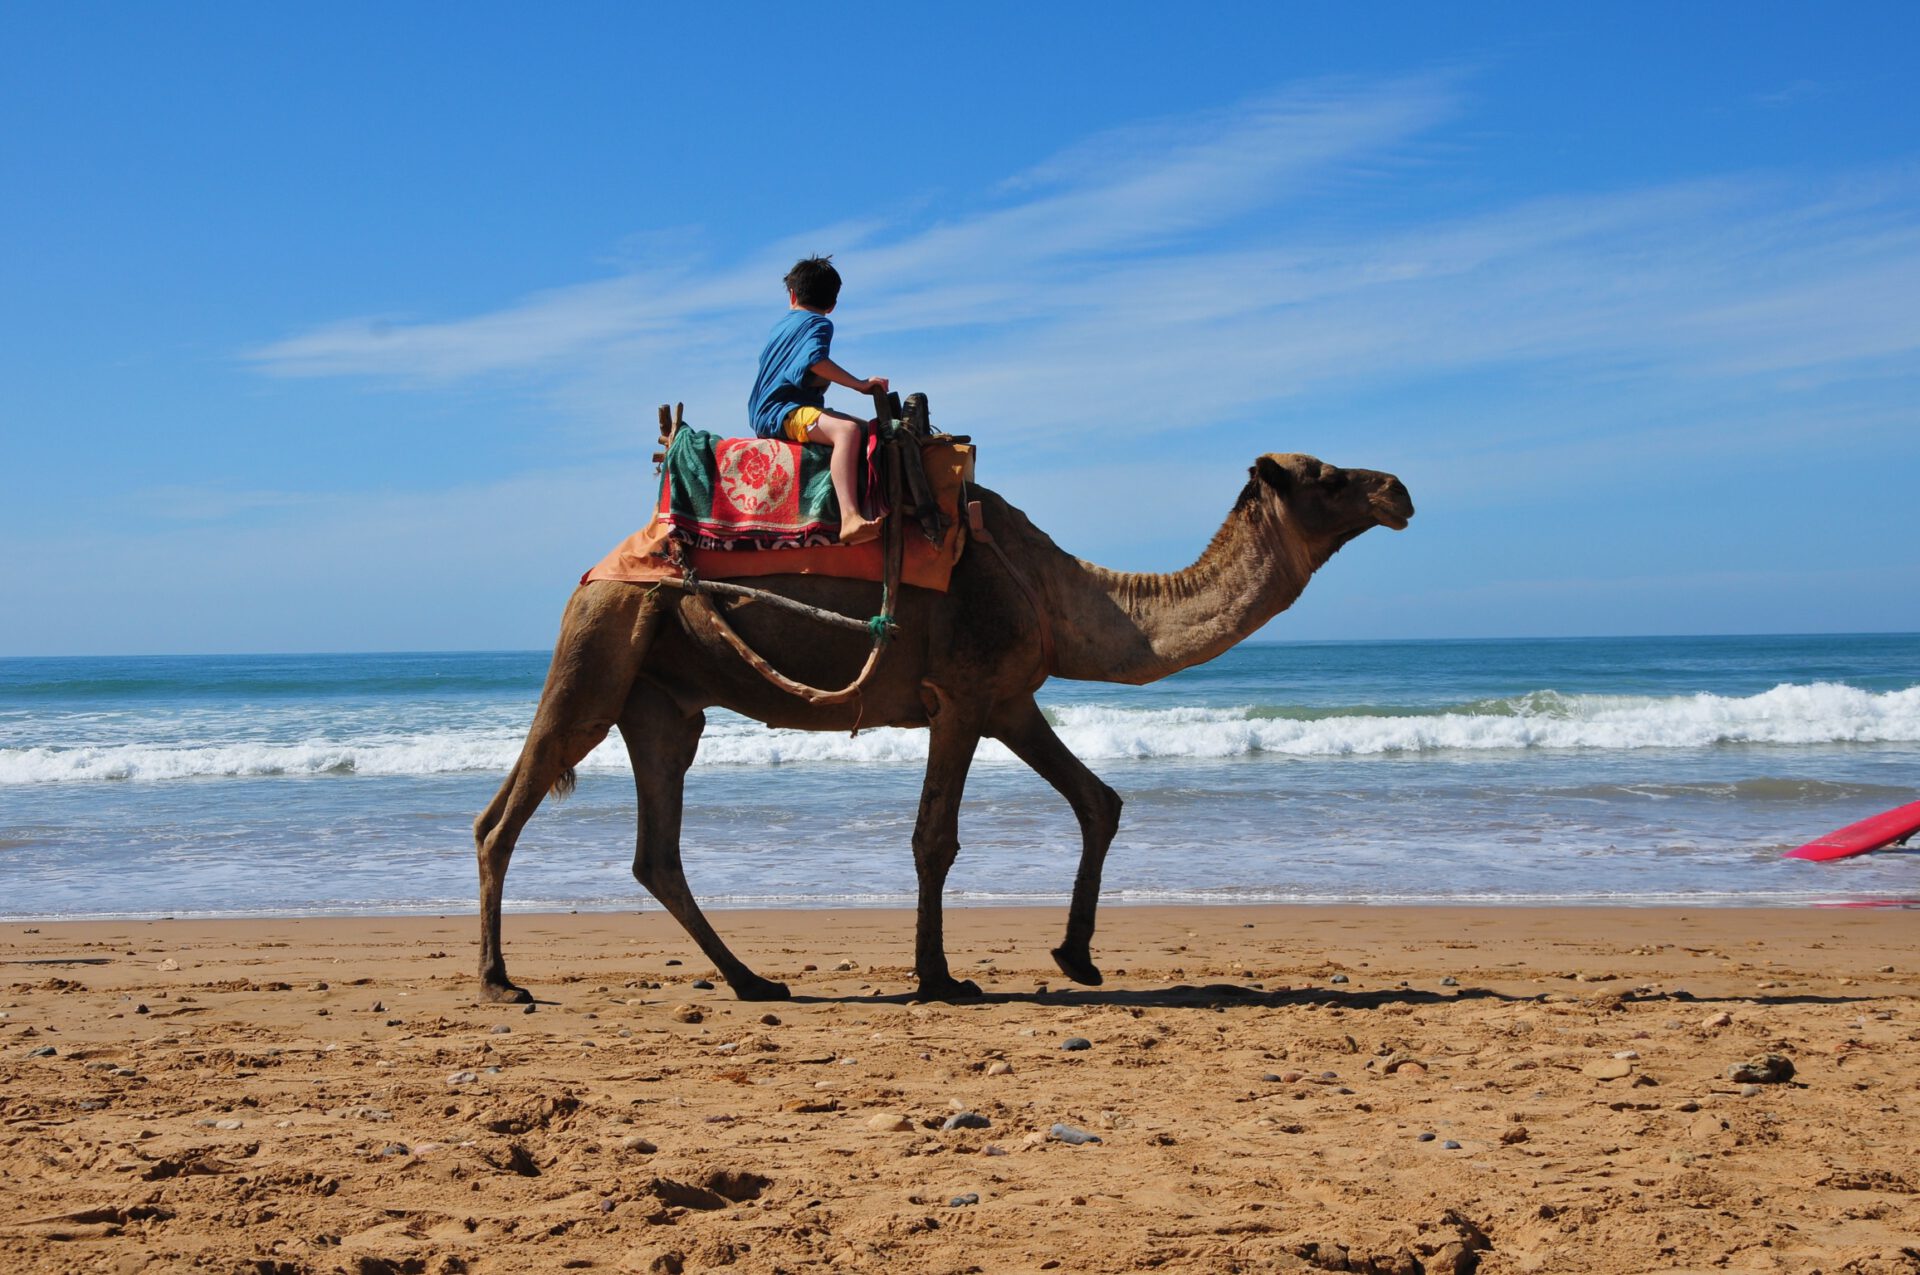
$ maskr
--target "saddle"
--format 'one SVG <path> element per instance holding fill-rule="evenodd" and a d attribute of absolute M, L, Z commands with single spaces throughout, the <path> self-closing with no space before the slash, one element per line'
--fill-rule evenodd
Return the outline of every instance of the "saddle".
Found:
<path fill-rule="evenodd" d="M 886 563 L 879 542 L 844 547 L 838 543 L 839 512 L 828 471 L 829 447 L 778 440 L 727 438 L 686 427 L 679 408 L 660 407 L 662 450 L 654 455 L 661 478 L 652 519 L 584 574 L 581 581 L 614 580 L 643 583 L 679 578 L 689 569 L 707 581 L 796 574 L 883 581 Z M 912 531 L 904 537 L 901 583 L 943 592 L 966 541 L 959 522 L 962 490 L 974 477 L 975 450 L 967 437 L 935 433 L 929 427 L 925 396 L 875 395 L 881 425 L 870 434 L 863 473 L 862 512 L 869 517 L 888 517 L 898 491 L 898 514 Z"/>

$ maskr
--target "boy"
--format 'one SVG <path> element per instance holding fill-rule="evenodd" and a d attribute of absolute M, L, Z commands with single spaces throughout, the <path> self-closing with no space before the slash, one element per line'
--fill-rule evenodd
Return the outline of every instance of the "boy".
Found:
<path fill-rule="evenodd" d="M 856 479 L 861 457 L 862 421 L 824 408 L 825 386 L 835 384 L 863 393 L 887 390 L 887 378 L 855 379 L 828 356 L 834 329 L 828 316 L 837 303 L 841 280 L 829 257 L 812 257 L 799 261 L 785 277 L 790 312 L 775 324 L 760 359 L 758 375 L 749 398 L 750 419 L 756 436 L 832 445 L 830 476 L 841 510 L 840 543 L 857 544 L 877 538 L 881 525 L 860 515 Z"/>

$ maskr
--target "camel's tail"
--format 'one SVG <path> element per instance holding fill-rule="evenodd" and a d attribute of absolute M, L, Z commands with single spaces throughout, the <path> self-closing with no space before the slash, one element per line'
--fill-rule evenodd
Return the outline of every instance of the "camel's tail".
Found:
<path fill-rule="evenodd" d="M 563 799 L 572 794 L 578 783 L 576 767 L 570 766 L 555 779 L 549 790 L 549 795 L 557 799 Z"/>

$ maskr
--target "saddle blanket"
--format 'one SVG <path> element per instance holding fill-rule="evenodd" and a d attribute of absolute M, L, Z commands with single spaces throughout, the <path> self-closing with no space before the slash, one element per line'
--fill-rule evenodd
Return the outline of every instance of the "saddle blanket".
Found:
<path fill-rule="evenodd" d="M 733 438 L 684 428 L 677 432 L 664 458 L 656 514 L 689 546 L 718 550 L 787 549 L 837 544 L 841 510 L 828 472 L 832 448 L 777 439 Z M 873 459 L 876 442 L 869 438 L 860 474 L 863 513 L 878 517 L 877 482 Z"/>
<path fill-rule="evenodd" d="M 618 545 L 580 578 L 582 585 L 597 580 L 649 583 L 681 574 L 669 557 L 669 540 L 692 541 L 685 554 L 697 575 L 717 580 L 779 575 L 813 575 L 875 581 L 884 579 L 884 561 L 880 540 L 852 546 L 837 544 L 838 508 L 826 470 L 831 448 L 774 440 L 734 439 L 704 434 L 683 455 L 697 465 L 702 454 L 714 457 L 714 467 L 677 485 L 669 481 L 673 466 L 663 462 L 662 487 L 651 522 Z M 959 504 L 962 487 L 974 477 L 974 448 L 967 443 L 924 446 L 921 460 L 937 502 L 950 521 L 941 543 L 932 545 L 911 523 L 906 529 L 902 583 L 944 592 L 964 544 Z M 669 463 L 690 431 L 681 430 L 668 450 Z M 729 457 L 732 469 L 722 468 L 722 456 Z M 825 488 L 824 501 L 814 489 Z"/>

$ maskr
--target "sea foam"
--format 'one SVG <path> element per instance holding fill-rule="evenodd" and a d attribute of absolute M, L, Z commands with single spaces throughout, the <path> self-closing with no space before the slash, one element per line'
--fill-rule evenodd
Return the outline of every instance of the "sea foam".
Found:
<path fill-rule="evenodd" d="M 1676 697 L 1565 695 L 1550 691 L 1444 709 L 1347 708 L 1314 710 L 1273 706 L 1140 708 L 1077 705 L 1051 708 L 1048 715 L 1068 747 L 1086 761 L 1164 758 L 1216 759 L 1258 756 L 1313 758 L 1507 750 L 1608 750 L 1920 742 L 1920 687 L 1875 693 L 1835 683 L 1787 684 L 1747 697 L 1700 694 Z M 0 785 L 302 776 L 422 776 L 506 772 L 520 752 L 522 732 L 489 722 L 405 735 L 385 728 L 362 738 L 266 740 L 213 744 L 151 741 L 69 747 L 35 746 L 0 748 Z M 713 712 L 695 764 L 710 766 L 919 763 L 927 755 L 924 731 L 881 728 L 853 735 L 768 729 L 730 714 Z M 612 737 L 582 762 L 586 771 L 626 769 L 625 747 Z M 1012 763 L 1009 752 L 988 740 L 977 755 L 981 765 Z"/>

